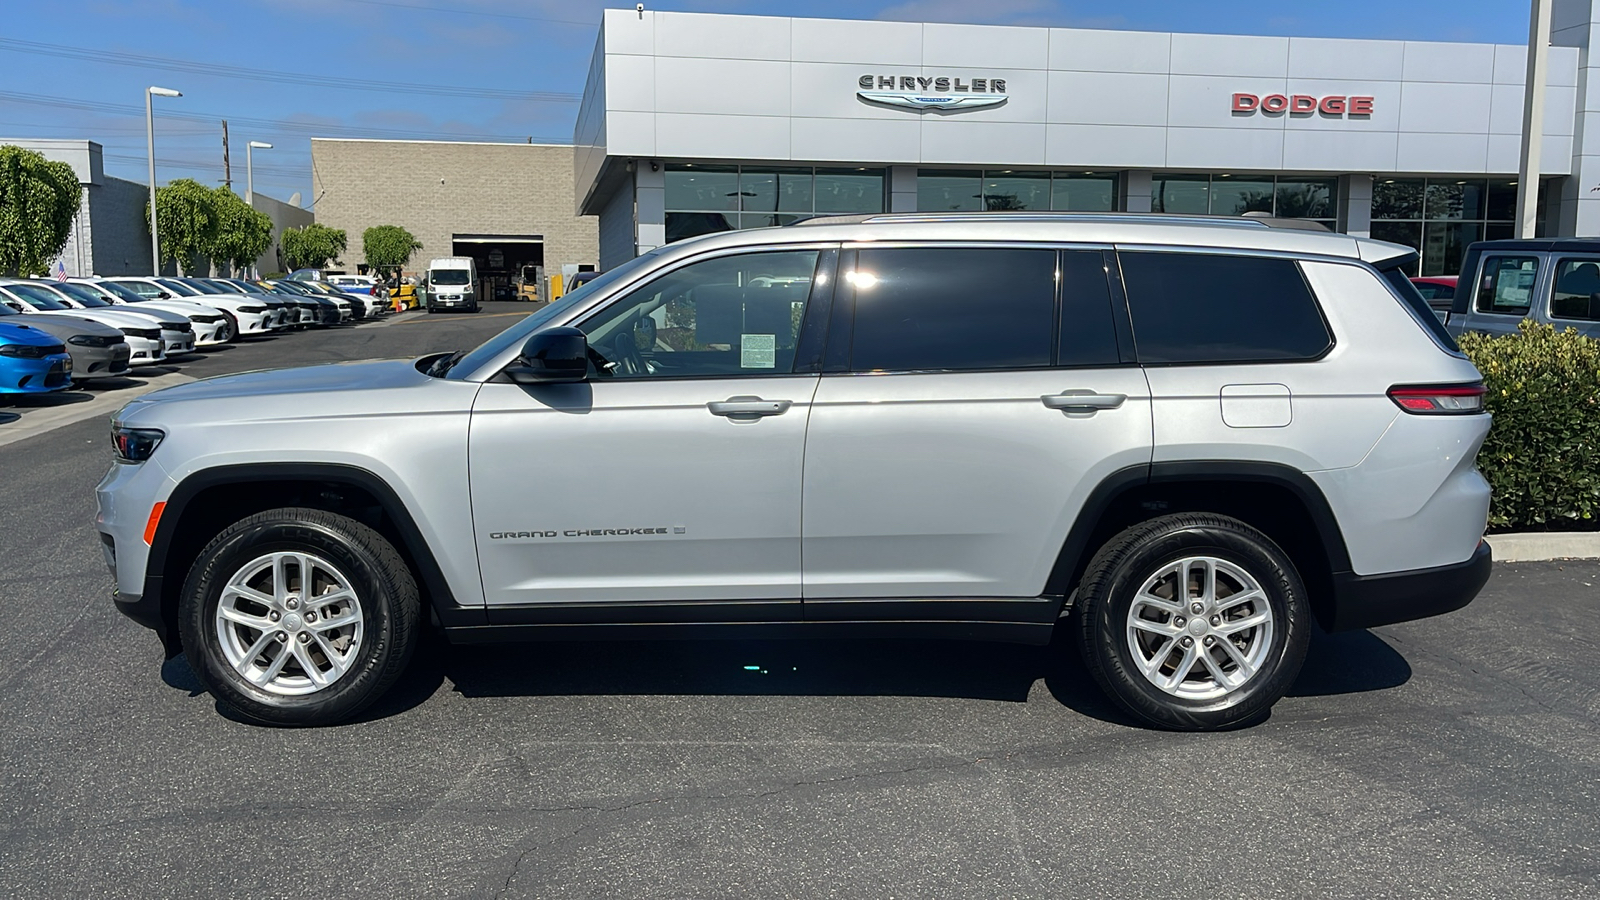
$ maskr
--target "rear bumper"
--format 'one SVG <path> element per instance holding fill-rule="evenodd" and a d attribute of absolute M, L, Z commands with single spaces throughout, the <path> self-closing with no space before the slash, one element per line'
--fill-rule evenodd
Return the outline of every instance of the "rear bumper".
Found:
<path fill-rule="evenodd" d="M 1329 632 L 1375 627 L 1439 615 L 1463 608 L 1475 598 L 1489 578 L 1492 567 L 1492 552 L 1487 542 L 1480 542 L 1470 559 L 1458 564 L 1428 569 L 1369 576 L 1342 573 L 1334 575 L 1333 602 L 1323 623 Z"/>

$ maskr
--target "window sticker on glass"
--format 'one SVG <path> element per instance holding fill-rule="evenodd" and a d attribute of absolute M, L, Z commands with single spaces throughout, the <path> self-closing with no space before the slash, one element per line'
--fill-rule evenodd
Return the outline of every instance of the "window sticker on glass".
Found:
<path fill-rule="evenodd" d="M 740 366 L 744 369 L 772 369 L 776 367 L 776 336 L 772 334 L 741 334 L 740 339 Z"/>

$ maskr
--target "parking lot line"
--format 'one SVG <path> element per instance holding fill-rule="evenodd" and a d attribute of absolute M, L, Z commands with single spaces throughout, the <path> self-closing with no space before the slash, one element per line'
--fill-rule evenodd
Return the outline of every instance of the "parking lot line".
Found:
<path fill-rule="evenodd" d="M 0 447 L 100 415 L 107 415 L 119 409 L 132 399 L 162 388 L 195 381 L 193 377 L 172 371 L 157 375 L 132 377 L 128 381 L 143 382 L 102 392 L 72 391 L 55 394 L 28 396 L 22 403 L 53 403 L 47 406 L 32 405 L 19 407 L 16 400 L 9 406 L 0 408 Z M 76 400 L 81 394 L 91 394 L 91 400 Z M 17 418 L 8 423 L 3 420 L 19 414 Z"/>

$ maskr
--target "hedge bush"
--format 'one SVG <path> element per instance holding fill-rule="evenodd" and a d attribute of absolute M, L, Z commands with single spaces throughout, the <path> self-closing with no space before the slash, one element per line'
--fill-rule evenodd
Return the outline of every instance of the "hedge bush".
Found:
<path fill-rule="evenodd" d="M 1482 373 L 1488 391 L 1485 404 L 1494 417 L 1493 427 L 1477 460 L 1493 491 L 1489 523 L 1492 530 L 1594 530 L 1600 526 L 1600 342 L 1569 329 L 1559 332 L 1552 326 L 1523 321 L 1517 334 L 1498 336 L 1466 334 L 1459 345 Z"/>

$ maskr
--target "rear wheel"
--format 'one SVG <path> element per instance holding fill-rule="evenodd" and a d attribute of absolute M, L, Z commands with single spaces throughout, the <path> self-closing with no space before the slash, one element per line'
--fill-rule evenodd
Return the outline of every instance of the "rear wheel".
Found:
<path fill-rule="evenodd" d="M 1104 691 L 1132 714 L 1151 725 L 1180 730 L 1211 730 L 1252 723 L 1263 719 L 1292 684 L 1303 662 L 1309 637 L 1310 617 L 1306 592 L 1291 561 L 1269 538 L 1242 522 L 1213 514 L 1183 514 L 1162 517 L 1134 526 L 1106 543 L 1091 561 L 1080 588 L 1076 616 L 1085 664 Z"/>
<path fill-rule="evenodd" d="M 416 585 L 402 558 L 381 535 L 357 521 L 321 510 L 285 507 L 256 514 L 228 527 L 202 550 L 186 580 L 179 608 L 179 627 L 195 673 L 217 699 L 252 721 L 275 725 L 324 725 L 349 719 L 383 694 L 406 666 L 416 640 L 420 605 Z"/>

